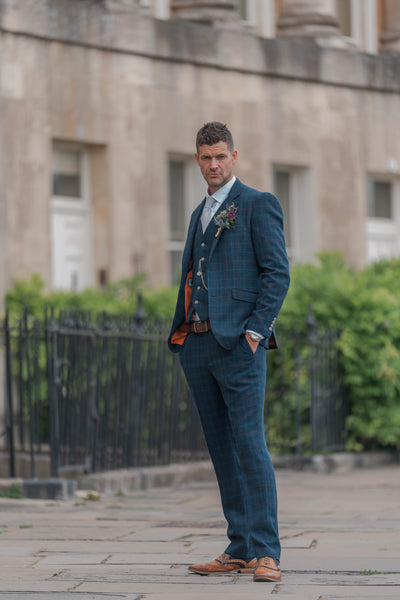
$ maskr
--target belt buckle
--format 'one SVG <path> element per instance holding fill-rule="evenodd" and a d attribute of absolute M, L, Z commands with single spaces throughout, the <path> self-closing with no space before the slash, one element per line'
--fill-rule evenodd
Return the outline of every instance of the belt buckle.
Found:
<path fill-rule="evenodd" d="M 202 322 L 200 321 L 193 321 L 193 327 L 194 333 L 197 333 L 208 332 L 209 330 L 208 326 L 207 321 Z M 199 325 L 200 324 L 202 325 L 206 328 L 204 329 L 197 330 L 197 325 Z"/>

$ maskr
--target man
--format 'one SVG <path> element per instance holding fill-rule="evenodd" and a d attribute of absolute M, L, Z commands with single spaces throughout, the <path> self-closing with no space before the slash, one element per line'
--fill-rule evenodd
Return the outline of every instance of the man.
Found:
<path fill-rule="evenodd" d="M 232 173 L 237 156 L 230 131 L 222 123 L 212 122 L 204 125 L 197 134 L 195 158 L 208 185 L 207 196 L 192 214 L 182 261 L 182 277 L 169 342 L 172 351 L 178 352 L 187 381 L 199 413 L 207 444 L 217 477 L 225 516 L 227 520 L 230 543 L 222 555 L 209 563 L 189 566 L 190 571 L 204 575 L 212 573 L 253 572 L 255 581 L 279 581 L 281 577 L 275 475 L 265 440 L 263 418 L 266 377 L 266 362 L 265 349 L 276 347 L 274 327 L 289 284 L 289 272 L 283 232 L 283 214 L 277 199 L 271 194 L 263 193 L 242 184 Z"/>

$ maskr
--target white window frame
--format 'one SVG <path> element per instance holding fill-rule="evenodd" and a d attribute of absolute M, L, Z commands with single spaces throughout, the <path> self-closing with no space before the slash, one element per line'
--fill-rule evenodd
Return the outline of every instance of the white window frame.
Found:
<path fill-rule="evenodd" d="M 366 257 L 367 263 L 371 263 L 381 259 L 400 256 L 400 177 L 391 175 L 384 174 L 384 175 L 374 173 L 368 175 L 365 181 L 366 217 Z M 392 218 L 385 218 L 369 217 L 367 209 L 367 188 L 368 180 L 391 183 L 392 187 Z M 385 248 L 390 242 L 392 239 L 393 251 L 388 252 Z M 375 249 L 380 246 L 381 251 Z"/>
<path fill-rule="evenodd" d="M 89 209 L 90 205 L 89 165 L 88 153 L 83 147 L 75 144 L 55 141 L 53 144 L 52 149 L 57 149 L 76 152 L 79 153 L 80 159 L 80 181 L 81 187 L 80 192 L 80 196 L 76 197 L 72 197 L 52 194 L 53 200 L 61 210 L 70 211 L 72 205 L 79 210 L 85 211 Z"/>
<path fill-rule="evenodd" d="M 186 237 L 191 215 L 196 205 L 200 203 L 205 196 L 206 188 L 206 183 L 202 176 L 199 168 L 193 155 L 186 155 L 174 153 L 169 153 L 167 167 L 169 173 L 169 163 L 172 161 L 181 162 L 184 166 L 184 209 L 185 213 L 184 218 L 184 237 L 181 241 L 169 240 L 167 244 L 167 250 L 168 254 L 173 251 L 183 252 L 186 240 Z M 168 197 L 168 206 L 170 206 L 170 200 Z"/>
<path fill-rule="evenodd" d="M 313 261 L 316 249 L 315 242 L 316 238 L 315 233 L 315 195 L 313 189 L 312 170 L 308 167 L 290 165 L 277 163 L 272 166 L 271 180 L 273 181 L 275 172 L 285 172 L 289 174 L 289 206 L 291 225 L 290 237 L 293 245 L 287 247 L 288 258 L 291 263 L 304 263 Z"/>

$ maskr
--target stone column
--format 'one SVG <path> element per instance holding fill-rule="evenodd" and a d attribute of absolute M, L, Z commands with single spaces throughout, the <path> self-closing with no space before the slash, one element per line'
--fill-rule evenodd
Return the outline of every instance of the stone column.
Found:
<path fill-rule="evenodd" d="M 209 25 L 237 25 L 240 21 L 234 0 L 171 0 L 171 18 L 190 20 L 200 22 Z"/>
<path fill-rule="evenodd" d="M 150 14 L 150 5 L 148 0 L 105 0 L 104 4 L 107 10 L 111 12 L 118 13 L 127 13 L 135 11 L 140 11 L 145 14 L 147 13 Z"/>
<path fill-rule="evenodd" d="M 333 0 L 283 0 L 282 7 L 278 16 L 277 25 L 277 37 L 305 38 L 314 39 L 320 42 L 343 47 L 348 46 L 348 42 L 345 42 L 339 28 L 339 24 L 335 12 L 335 5 Z"/>
<path fill-rule="evenodd" d="M 381 50 L 384 52 L 389 52 L 400 53 L 400 0 L 385 0 L 384 4 L 383 21 L 383 29 L 380 40 L 381 44 Z"/>

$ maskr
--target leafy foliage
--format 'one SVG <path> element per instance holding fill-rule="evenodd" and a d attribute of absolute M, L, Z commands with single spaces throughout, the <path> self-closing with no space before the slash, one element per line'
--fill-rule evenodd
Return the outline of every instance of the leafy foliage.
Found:
<path fill-rule="evenodd" d="M 21 487 L 19 483 L 12 483 L 8 488 L 0 490 L 0 497 L 5 498 L 20 499 L 24 498 L 23 493 L 22 495 Z"/>
<path fill-rule="evenodd" d="M 307 363 L 307 321 L 310 311 L 319 326 L 338 331 L 344 382 L 351 411 L 347 420 L 348 448 L 352 450 L 387 448 L 400 449 L 400 259 L 382 260 L 358 272 L 349 268 L 339 253 L 320 253 L 316 264 L 300 264 L 293 267 L 289 292 L 282 308 L 277 326 L 278 339 L 285 367 L 281 374 L 275 367 L 270 370 L 269 383 L 273 389 L 274 377 L 282 377 L 290 397 L 292 386 L 292 375 L 295 346 L 302 364 Z M 79 294 L 61 293 L 44 294 L 44 282 L 35 274 L 29 281 L 18 281 L 7 295 L 6 303 L 14 317 L 20 317 L 25 305 L 30 316 L 41 318 L 44 304 L 54 305 L 57 311 L 73 308 L 91 311 L 95 313 L 132 314 L 138 309 L 138 293 L 143 296 L 143 308 L 146 314 L 170 322 L 174 310 L 177 293 L 176 286 L 153 289 L 145 285 L 144 275 L 110 284 L 102 290 L 89 289 Z M 302 405 L 306 406 L 309 399 L 306 367 L 299 382 Z M 290 416 L 279 415 L 280 429 L 269 433 L 278 440 L 286 437 L 283 425 Z M 274 367 L 275 352 L 269 358 Z M 295 399 L 291 412 L 295 413 Z"/>
<path fill-rule="evenodd" d="M 88 288 L 80 293 L 61 291 L 44 294 L 45 284 L 39 275 L 35 274 L 28 280 L 17 280 L 13 288 L 8 291 L 5 301 L 10 311 L 11 318 L 21 316 L 25 307 L 29 316 L 42 320 L 44 306 L 54 306 L 56 314 L 63 310 L 72 309 L 91 312 L 96 315 L 103 312 L 115 315 L 132 315 L 138 308 L 138 298 L 142 298 L 143 308 L 147 316 L 169 319 L 173 313 L 177 295 L 177 288 L 165 286 L 155 289 L 145 285 L 145 274 L 140 274 L 130 279 L 123 279 L 117 282 L 109 284 L 103 289 Z"/>
<path fill-rule="evenodd" d="M 400 449 L 400 259 L 395 259 L 379 261 L 359 272 L 351 271 L 338 254 L 321 253 L 317 265 L 298 265 L 293 268 L 291 287 L 279 317 L 278 332 L 281 326 L 286 332 L 295 328 L 305 332 L 305 324 L 308 310 L 312 310 L 313 315 L 319 325 L 334 328 L 340 332 L 338 344 L 342 355 L 343 379 L 350 407 L 350 414 L 347 421 L 348 437 L 348 449 L 353 450 L 388 448 Z"/>

